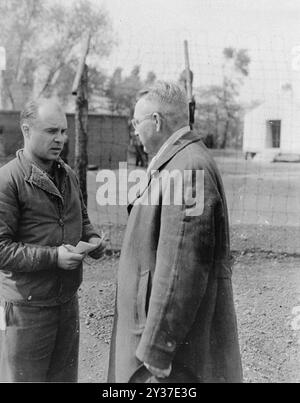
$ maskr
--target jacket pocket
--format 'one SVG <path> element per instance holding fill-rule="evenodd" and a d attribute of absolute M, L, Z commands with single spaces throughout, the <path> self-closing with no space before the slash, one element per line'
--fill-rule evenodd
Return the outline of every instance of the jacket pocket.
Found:
<path fill-rule="evenodd" d="M 146 321 L 150 296 L 150 290 L 151 284 L 150 282 L 151 278 L 151 274 L 149 270 L 146 271 L 141 273 L 141 274 L 138 286 L 136 304 L 136 315 L 137 323 L 140 325 L 144 325 Z"/>

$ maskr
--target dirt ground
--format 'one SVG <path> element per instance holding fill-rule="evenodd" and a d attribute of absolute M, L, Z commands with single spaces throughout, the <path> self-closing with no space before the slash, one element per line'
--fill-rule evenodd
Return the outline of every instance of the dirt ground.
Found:
<path fill-rule="evenodd" d="M 240 345 L 242 356 L 245 383 L 277 383 L 300 382 L 300 275 L 300 258 L 295 257 L 284 254 L 243 252 L 235 254 L 235 263 L 233 269 L 233 285 L 239 329 Z M 115 279 L 119 256 L 115 255 L 96 263 L 89 258 L 85 266 L 84 281 L 79 292 L 81 309 L 81 340 L 79 382 L 105 382 L 108 362 L 108 356 L 110 336 L 113 318 Z"/>
<path fill-rule="evenodd" d="M 231 246 L 236 259 L 233 271 L 233 283 L 244 372 L 245 383 L 262 382 L 300 382 L 300 246 L 299 242 L 300 230 L 300 164 L 292 163 L 259 163 L 244 160 L 239 154 L 225 157 L 215 156 L 223 178 L 228 204 L 231 233 Z M 89 263 L 85 270 L 85 280 L 81 288 L 81 325 L 82 333 L 80 371 L 80 382 L 105 382 L 108 360 L 109 343 L 113 314 L 115 276 L 118 262 L 118 257 L 112 257 L 99 264 Z M 88 178 L 89 200 L 89 212 L 92 222 L 106 231 L 110 239 L 112 248 L 121 246 L 127 219 L 126 206 L 98 206 L 95 196 L 99 187 L 95 172 L 89 172 Z M 121 187 L 117 189 L 120 194 L 125 190 Z"/>

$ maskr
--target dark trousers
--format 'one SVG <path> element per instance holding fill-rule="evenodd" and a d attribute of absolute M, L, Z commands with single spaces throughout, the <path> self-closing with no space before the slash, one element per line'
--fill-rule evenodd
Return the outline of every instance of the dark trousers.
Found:
<path fill-rule="evenodd" d="M 0 331 L 0 382 L 77 382 L 78 366 L 79 334 L 79 322 L 78 301 L 77 296 L 63 305 L 52 307 L 38 307 L 14 305 L 5 301 L 2 305 L 5 318 L 5 324 Z"/>

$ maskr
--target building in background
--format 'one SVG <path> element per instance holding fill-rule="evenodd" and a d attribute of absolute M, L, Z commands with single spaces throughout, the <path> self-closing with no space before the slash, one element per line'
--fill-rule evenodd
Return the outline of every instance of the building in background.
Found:
<path fill-rule="evenodd" d="M 99 168 L 105 168 L 114 169 L 118 168 L 119 162 L 127 161 L 127 154 L 129 142 L 128 122 L 128 118 L 123 116 L 117 116 L 97 114 L 89 114 L 88 123 L 88 163 Z M 19 116 L 20 112 L 16 111 L 0 111 L 0 154 L 2 152 L 3 155 L 14 158 L 16 150 L 23 146 L 23 137 L 19 125 Z M 74 114 L 67 113 L 68 127 L 68 163 L 73 167 L 75 148 L 75 137 Z"/>
<path fill-rule="evenodd" d="M 281 88 L 280 92 L 269 98 L 260 105 L 246 114 L 244 120 L 243 148 L 246 158 L 250 156 L 259 159 L 268 161 L 279 160 L 300 160 L 300 101 L 298 93 L 291 84 L 284 84 Z"/>

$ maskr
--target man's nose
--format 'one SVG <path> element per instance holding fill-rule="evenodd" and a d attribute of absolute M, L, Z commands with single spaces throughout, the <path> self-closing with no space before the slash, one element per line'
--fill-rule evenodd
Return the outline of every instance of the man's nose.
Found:
<path fill-rule="evenodd" d="M 60 131 L 56 134 L 55 138 L 55 142 L 62 142 L 62 144 L 65 140 L 65 136 L 63 132 L 61 131 Z"/>

